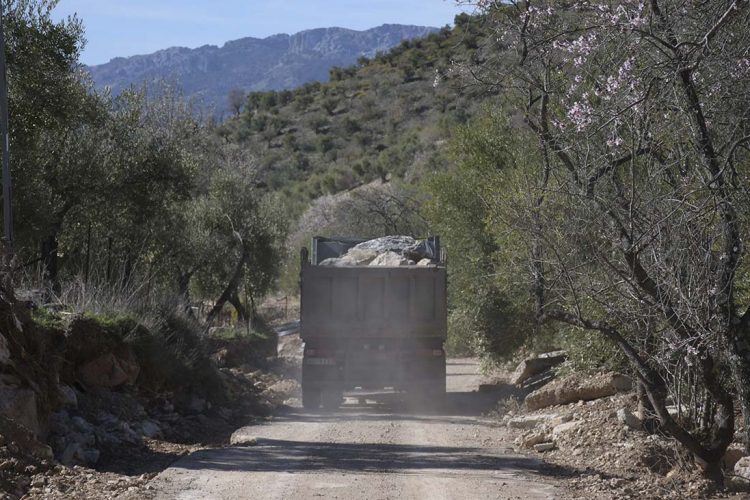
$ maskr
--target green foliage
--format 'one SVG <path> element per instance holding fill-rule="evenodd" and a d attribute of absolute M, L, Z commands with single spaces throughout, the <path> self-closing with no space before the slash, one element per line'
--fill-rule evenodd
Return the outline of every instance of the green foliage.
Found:
<path fill-rule="evenodd" d="M 84 39 L 78 20 L 52 21 L 50 13 L 55 1 L 12 1 L 4 21 L 8 46 L 12 165 L 15 185 L 16 253 L 34 287 L 48 287 L 50 292 L 97 310 L 110 310 L 100 299 L 112 300 L 111 309 L 138 304 L 146 308 L 159 297 L 177 297 L 186 304 L 195 298 L 213 301 L 229 278 L 228 270 L 237 260 L 236 231 L 250 255 L 242 287 L 259 298 L 273 286 L 278 270 L 285 225 L 275 197 L 267 194 L 253 171 L 253 160 L 225 142 L 214 124 L 200 124 L 180 94 L 166 85 L 129 89 L 116 98 L 95 92 L 76 62 Z M 269 150 L 288 121 L 274 112 L 275 106 L 289 104 L 292 94 L 271 92 L 248 97 L 248 110 L 264 110 L 244 122 Z"/>
<path fill-rule="evenodd" d="M 201 252 L 202 266 L 196 269 L 197 288 L 202 296 L 217 297 L 229 280 L 244 249 L 249 255 L 244 274 L 251 296 L 261 298 L 274 286 L 280 270 L 280 263 L 283 257 L 282 243 L 286 233 L 286 222 L 277 199 L 257 189 L 252 172 L 247 166 L 238 165 L 217 171 L 212 180 L 202 221 L 203 229 L 198 236 L 204 237 L 201 248 L 209 253 Z"/>
<path fill-rule="evenodd" d="M 215 367 L 209 358 L 207 345 L 201 335 L 201 328 L 195 321 L 180 315 L 170 314 L 153 330 L 147 333 L 140 329 L 129 340 L 139 359 L 143 360 L 144 371 L 141 376 L 145 384 L 155 391 L 165 387 L 199 393 L 220 404 L 224 394 L 220 377 Z"/>
<path fill-rule="evenodd" d="M 123 340 L 129 336 L 132 332 L 140 328 L 145 328 L 139 322 L 136 316 L 129 312 L 122 311 L 114 312 L 97 312 L 87 311 L 82 317 L 94 321 L 102 331 Z"/>
<path fill-rule="evenodd" d="M 248 331 L 247 325 L 230 326 L 212 329 L 207 340 L 215 352 L 225 346 L 232 346 L 234 360 L 227 360 L 234 366 L 246 363 L 253 365 L 259 365 L 264 363 L 265 358 L 276 355 L 278 340 L 277 333 L 261 319 L 257 320 Z"/>
<path fill-rule="evenodd" d="M 32 308 L 31 314 L 33 321 L 37 324 L 45 328 L 54 329 L 61 329 L 64 325 L 64 321 L 62 316 L 54 311 L 41 307 Z"/>
<path fill-rule="evenodd" d="M 526 343 L 533 332 L 533 311 L 528 302 L 528 288 L 517 283 L 520 271 L 513 263 L 514 257 L 525 252 L 515 236 L 497 225 L 496 207 L 488 203 L 493 195 L 505 189 L 506 180 L 523 167 L 511 147 L 511 129 L 502 115 L 494 112 L 486 112 L 469 124 L 459 128 L 453 142 L 453 152 L 457 165 L 447 172 L 435 175 L 428 179 L 427 188 L 433 197 L 427 206 L 427 216 L 433 231 L 441 235 L 443 243 L 448 252 L 451 277 L 449 284 L 449 347 L 456 353 L 474 352 L 482 354 L 494 361 L 503 361 L 512 356 L 518 348 Z"/>
<path fill-rule="evenodd" d="M 566 350 L 568 354 L 568 359 L 565 364 L 564 369 L 578 372 L 593 373 L 605 370 L 624 372 L 627 367 L 626 359 L 621 350 L 614 344 L 597 332 L 562 326 L 558 330 L 558 338 L 560 347 Z"/>
<path fill-rule="evenodd" d="M 81 23 L 75 19 L 53 22 L 50 15 L 55 2 L 32 2 L 18 1 L 10 3 L 3 19 L 5 33 L 9 96 L 10 134 L 18 235 L 20 239 L 30 236 L 36 238 L 57 226 L 62 216 L 87 197 L 86 188 L 102 176 L 100 163 L 90 161 L 99 148 L 106 122 L 100 99 L 90 94 L 88 85 L 75 67 L 83 43 Z M 91 170 L 90 175 L 84 175 L 85 170 Z"/>
<path fill-rule="evenodd" d="M 469 91 L 460 92 L 453 89 L 452 64 L 458 61 L 469 61 L 473 50 L 461 44 L 461 38 L 472 32 L 480 33 L 480 23 L 467 20 L 458 32 L 446 29 L 418 41 L 406 41 L 387 54 L 380 54 L 372 59 L 361 58 L 355 67 L 330 69 L 331 82 L 311 83 L 290 91 L 283 100 L 278 92 L 251 93 L 242 116 L 231 119 L 220 127 L 219 134 L 246 151 L 259 152 L 260 179 L 290 199 L 290 216 L 300 216 L 311 200 L 325 194 L 337 192 L 390 175 L 408 178 L 420 167 L 424 156 L 445 155 L 445 149 L 435 145 L 451 136 L 449 127 L 438 127 L 438 123 L 462 121 L 483 99 Z M 267 135 L 268 114 L 277 117 L 286 124 Z M 423 136 L 416 131 L 431 129 L 438 133 Z"/>
<path fill-rule="evenodd" d="M 372 237 L 395 233 L 416 235 L 441 234 L 450 256 L 450 347 L 455 352 L 480 352 L 497 361 L 527 342 L 532 323 L 516 258 L 525 251 L 519 239 L 502 227 L 498 196 L 509 180 L 523 174 L 522 152 L 514 148 L 509 124 L 490 113 L 471 121 L 486 96 L 455 87 L 454 62 L 474 60 L 478 40 L 484 35 L 475 17 L 461 17 L 453 30 L 445 29 L 422 40 L 404 42 L 395 49 L 351 68 L 332 68 L 330 83 L 311 83 L 293 91 L 250 93 L 240 114 L 220 126 L 199 124 L 179 94 L 168 88 L 131 89 L 115 99 L 95 92 L 75 68 L 83 34 L 76 19 L 54 24 L 43 7 L 42 13 L 25 12 L 8 18 L 13 143 L 18 192 L 18 253 L 24 262 L 40 257 L 51 281 L 69 280 L 84 293 L 93 283 L 128 297 L 123 302 L 153 312 L 157 297 L 176 297 L 183 305 L 215 300 L 239 277 L 231 296 L 235 305 L 249 308 L 277 285 L 281 273 L 288 289 L 296 287 L 297 250 L 313 234 Z M 209 377 L 194 323 L 170 312 L 148 329 L 131 317 L 96 317 L 102 327 L 129 339 L 144 357 L 165 351 L 164 372 L 147 374 L 156 385 L 177 380 L 193 369 Z M 289 239 L 286 228 L 304 214 Z M 39 321 L 55 325 L 55 318 L 39 316 Z M 421 212 L 430 196 L 427 221 Z M 424 182 L 426 193 L 414 188 Z"/>

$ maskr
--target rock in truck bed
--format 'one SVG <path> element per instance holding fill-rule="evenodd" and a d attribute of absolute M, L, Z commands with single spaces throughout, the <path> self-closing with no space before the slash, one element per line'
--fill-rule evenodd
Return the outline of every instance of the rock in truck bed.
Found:
<path fill-rule="evenodd" d="M 418 240 L 409 236 L 395 235 L 365 241 L 354 246 L 341 256 L 326 259 L 320 262 L 321 266 L 345 267 L 354 266 L 365 266 L 396 267 L 413 265 L 428 266 L 438 265 L 439 262 L 426 240 Z"/>

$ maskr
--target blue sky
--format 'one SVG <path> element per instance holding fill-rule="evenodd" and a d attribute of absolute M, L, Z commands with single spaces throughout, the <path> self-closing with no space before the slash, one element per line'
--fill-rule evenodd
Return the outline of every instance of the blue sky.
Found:
<path fill-rule="evenodd" d="M 226 41 L 248 36 L 263 37 L 279 33 L 294 33 L 306 29 L 335 26 L 356 29 L 366 29 L 386 23 L 410 24 L 440 27 L 453 22 L 453 17 L 463 9 L 452 0 L 208 0 L 61 0 L 55 11 L 55 17 L 59 19 L 75 13 L 84 21 L 87 42 L 81 61 L 86 64 L 97 64 L 106 62 L 113 57 L 149 53 L 172 46 L 196 47 L 207 44 L 220 45 Z"/>

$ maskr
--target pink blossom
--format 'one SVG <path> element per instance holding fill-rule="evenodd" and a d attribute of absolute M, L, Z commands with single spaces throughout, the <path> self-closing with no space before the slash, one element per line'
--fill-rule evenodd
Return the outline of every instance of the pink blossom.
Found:
<path fill-rule="evenodd" d="M 593 109 L 587 99 L 582 101 L 577 101 L 573 103 L 567 114 L 568 119 L 575 125 L 577 131 L 581 131 L 591 124 L 593 120 L 592 116 L 593 112 Z"/>

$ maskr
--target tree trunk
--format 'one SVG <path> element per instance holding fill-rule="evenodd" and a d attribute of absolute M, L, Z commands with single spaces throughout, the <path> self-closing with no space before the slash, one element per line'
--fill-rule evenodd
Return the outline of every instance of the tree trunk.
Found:
<path fill-rule="evenodd" d="M 183 310 L 189 318 L 197 319 L 196 315 L 193 309 L 190 295 L 189 286 L 192 277 L 192 273 L 181 273 L 178 279 L 178 296 L 181 302 Z M 202 307 L 198 312 L 202 314 Z"/>
<path fill-rule="evenodd" d="M 742 412 L 744 432 L 744 448 L 747 453 L 750 453 L 750 344 L 744 332 L 735 332 L 731 337 L 729 345 L 730 354 L 729 357 L 731 370 L 738 403 Z"/>
<path fill-rule="evenodd" d="M 133 270 L 133 256 L 129 252 L 126 256 L 123 268 L 123 272 L 121 278 L 121 287 L 126 290 L 129 285 L 131 281 Z"/>
<path fill-rule="evenodd" d="M 246 307 L 242 303 L 239 297 L 237 290 L 229 296 L 228 300 L 233 307 L 237 310 L 239 320 L 243 322 L 247 322 L 249 317 L 248 311 Z"/>
<path fill-rule="evenodd" d="M 88 284 L 89 281 L 90 265 L 91 245 L 92 233 L 91 223 L 89 221 L 87 232 L 87 236 L 86 251 L 84 273 L 84 284 Z"/>
<path fill-rule="evenodd" d="M 41 243 L 41 257 L 43 265 L 43 277 L 45 282 L 49 284 L 51 289 L 55 294 L 59 294 L 61 290 L 58 273 L 58 235 L 57 231 L 52 231 Z"/>
<path fill-rule="evenodd" d="M 108 284 L 111 283 L 112 275 L 112 252 L 113 238 L 108 236 L 107 249 L 107 253 L 106 276 L 106 281 Z"/>
<path fill-rule="evenodd" d="M 205 330 L 208 331 L 225 304 L 236 292 L 243 274 L 243 268 L 249 258 L 249 250 L 243 245 L 242 254 L 232 276 L 227 285 L 208 315 L 206 321 Z"/>
<path fill-rule="evenodd" d="M 189 308 L 191 301 L 190 293 L 189 288 L 193 273 L 194 272 L 188 271 L 184 272 L 179 272 L 178 281 L 178 293 L 181 300 L 187 309 Z"/>
<path fill-rule="evenodd" d="M 645 430 L 652 434 L 656 432 L 658 428 L 658 421 L 655 417 L 655 413 L 652 405 L 647 396 L 643 383 L 642 384 L 639 380 L 636 385 L 636 391 L 638 402 L 638 406 L 637 415 L 641 421 Z"/>
<path fill-rule="evenodd" d="M 721 384 L 713 359 L 707 352 L 700 360 L 700 370 L 707 390 L 716 404 L 716 420 L 712 426 L 710 442 L 682 427 L 669 413 L 666 406 L 667 388 L 665 381 L 661 375 L 644 361 L 638 353 L 618 331 L 606 322 L 587 320 L 561 310 L 546 310 L 540 321 L 552 319 L 591 330 L 597 330 L 616 344 L 623 352 L 634 370 L 639 383 L 642 387 L 656 415 L 661 431 L 677 440 L 693 455 L 697 463 L 702 467 L 705 476 L 723 486 L 723 478 L 721 474 L 720 462 L 733 438 L 734 432 L 734 400 Z"/>

